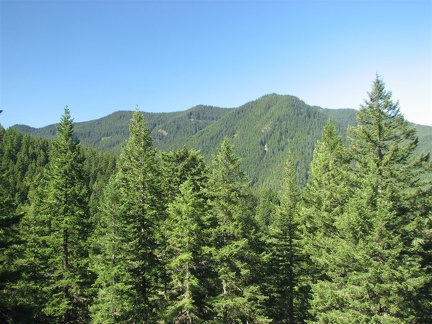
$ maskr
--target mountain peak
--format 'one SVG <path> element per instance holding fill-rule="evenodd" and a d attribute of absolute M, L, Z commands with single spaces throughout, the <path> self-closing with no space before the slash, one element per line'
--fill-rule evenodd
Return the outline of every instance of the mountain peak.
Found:
<path fill-rule="evenodd" d="M 208 160 L 215 155 L 224 137 L 230 137 L 237 154 L 243 161 L 242 166 L 256 187 L 278 187 L 285 160 L 287 150 L 291 150 L 296 157 L 296 166 L 304 184 L 307 174 L 307 167 L 311 161 L 315 143 L 321 136 L 322 129 L 329 118 L 333 120 L 341 133 L 345 136 L 347 125 L 356 125 L 356 111 L 352 109 L 325 109 L 309 105 L 295 96 L 270 93 L 236 108 L 222 108 L 204 105 L 198 105 L 184 111 L 165 113 L 151 113 L 143 112 L 156 147 L 163 151 L 176 150 L 184 145 L 201 151 Z M 133 111 L 119 111 L 96 120 L 75 124 L 75 132 L 83 145 L 115 154 L 119 154 L 121 145 L 129 137 L 129 122 Z M 22 125 L 13 126 L 23 133 L 50 138 L 55 134 L 55 125 L 37 129 Z M 432 137 L 432 127 L 419 129 L 419 150 L 432 150 L 432 145 L 429 139 Z"/>

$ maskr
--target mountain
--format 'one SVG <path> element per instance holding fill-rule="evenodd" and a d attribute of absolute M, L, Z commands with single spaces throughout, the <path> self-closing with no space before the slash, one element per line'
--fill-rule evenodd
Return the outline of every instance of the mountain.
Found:
<path fill-rule="evenodd" d="M 320 138 L 323 126 L 329 118 L 334 121 L 342 135 L 346 135 L 347 126 L 356 124 L 356 111 L 352 109 L 326 109 L 315 106 L 310 106 L 294 96 L 270 94 L 236 108 L 223 108 L 200 105 L 181 112 L 163 113 L 144 113 L 155 144 L 160 150 L 167 151 L 177 149 L 184 145 L 190 148 L 200 149 L 208 161 L 215 155 L 224 137 L 228 136 L 235 147 L 237 155 L 242 159 L 242 168 L 249 176 L 255 188 L 278 188 L 281 182 L 282 172 L 287 150 L 291 150 L 296 158 L 296 165 L 302 185 L 306 182 L 308 168 L 316 141 Z M 75 123 L 76 135 L 84 145 L 115 154 L 119 154 L 121 145 L 129 135 L 128 127 L 133 111 L 119 111 L 94 121 Z M 432 127 L 417 125 L 419 139 L 419 151 L 432 151 Z M 12 126 L 25 134 L 49 138 L 55 135 L 55 124 L 37 129 L 22 125 Z"/>
<path fill-rule="evenodd" d="M 188 138 L 198 131 L 206 127 L 226 113 L 233 110 L 201 105 L 189 109 L 185 111 L 168 113 L 144 113 L 150 130 L 151 130 L 156 145 L 163 150 L 168 150 L 174 148 Z M 80 140 L 83 145 L 114 154 L 119 154 L 122 143 L 129 137 L 129 122 L 132 116 L 133 111 L 119 111 L 99 119 L 86 122 L 79 122 L 74 125 L 76 135 Z M 50 125 L 40 128 L 34 128 L 24 125 L 16 125 L 12 127 L 17 129 L 24 134 L 49 138 L 55 137 L 56 129 L 55 125 Z"/>

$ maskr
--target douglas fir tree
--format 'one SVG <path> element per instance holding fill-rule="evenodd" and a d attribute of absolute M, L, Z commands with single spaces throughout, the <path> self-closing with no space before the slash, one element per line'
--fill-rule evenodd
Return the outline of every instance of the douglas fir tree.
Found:
<path fill-rule="evenodd" d="M 48 321 L 63 322 L 84 321 L 88 320 L 87 308 L 90 301 L 89 295 L 90 279 L 88 269 L 88 250 L 87 241 L 89 233 L 88 190 L 85 176 L 83 172 L 83 159 L 80 152 L 79 142 L 75 141 L 73 133 L 73 125 L 69 110 L 66 106 L 60 123 L 57 127 L 57 134 L 52 144 L 48 166 L 43 176 L 30 194 L 30 205 L 28 211 L 23 220 L 21 234 L 25 241 L 22 258 L 19 265 L 23 267 L 23 276 L 19 288 L 25 301 L 35 306 L 36 311 L 34 321 Z"/>
<path fill-rule="evenodd" d="M 133 115 L 130 127 L 130 137 L 122 150 L 118 164 L 118 171 L 106 189 L 93 239 L 92 268 L 97 275 L 96 286 L 97 296 L 91 310 L 93 321 L 100 323 L 129 322 L 141 322 L 148 323 L 154 321 L 158 291 L 158 280 L 157 276 L 160 271 L 158 258 L 155 252 L 157 247 L 156 230 L 160 221 L 159 197 L 157 188 L 158 172 L 155 161 L 155 154 L 148 129 L 143 114 L 136 110 Z"/>
<path fill-rule="evenodd" d="M 430 309 L 430 294 L 426 291 L 430 276 L 425 269 L 423 259 L 428 253 L 425 248 L 426 235 L 430 229 L 427 219 L 430 208 L 427 202 L 431 194 L 429 157 L 425 154 L 415 158 L 411 155 L 417 144 L 414 127 L 410 127 L 399 111 L 398 104 L 391 101 L 391 92 L 386 91 L 383 81 L 377 76 L 369 96 L 358 112 L 358 126 L 349 130 L 350 151 L 353 162 L 351 188 L 353 192 L 343 206 L 342 215 L 338 213 L 328 238 L 333 242 L 322 254 L 325 277 L 321 277 L 313 286 L 312 312 L 318 321 L 329 322 L 424 322 Z"/>

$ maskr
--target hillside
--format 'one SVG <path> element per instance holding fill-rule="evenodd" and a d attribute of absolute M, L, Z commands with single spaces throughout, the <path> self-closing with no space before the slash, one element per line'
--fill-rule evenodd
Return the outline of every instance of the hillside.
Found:
<path fill-rule="evenodd" d="M 144 113 L 147 122 L 155 143 L 160 149 L 165 150 L 174 149 L 183 143 L 188 138 L 198 131 L 206 127 L 218 119 L 225 114 L 232 110 L 214 107 L 200 105 L 189 109 L 185 111 L 168 113 Z M 129 136 L 129 122 L 132 116 L 133 111 L 118 111 L 102 118 L 95 120 L 84 122 L 79 122 L 75 124 L 75 133 L 83 145 L 114 154 L 119 154 L 121 145 Z M 40 128 L 34 128 L 24 125 L 16 125 L 12 127 L 17 129 L 24 134 L 49 138 L 53 137 L 56 132 L 55 125 L 50 125 Z"/>
<path fill-rule="evenodd" d="M 296 158 L 296 166 L 300 176 L 300 180 L 304 185 L 307 175 L 307 169 L 311 160 L 315 142 L 320 138 L 323 126 L 329 118 L 333 120 L 341 133 L 345 136 L 347 126 L 356 124 L 356 111 L 352 109 L 326 109 L 308 105 L 296 97 L 284 95 L 270 94 L 236 108 L 222 108 L 199 105 L 182 112 L 162 113 L 144 113 L 155 144 L 160 150 L 166 151 L 178 149 L 183 145 L 200 150 L 208 160 L 215 154 L 225 136 L 229 137 L 242 161 L 242 166 L 249 176 L 254 187 L 262 188 L 271 187 L 279 187 L 287 149 L 291 150 Z M 115 154 L 119 153 L 121 145 L 129 135 L 128 126 L 133 111 L 119 111 L 99 119 L 75 124 L 76 135 L 84 145 Z M 432 127 L 417 125 L 419 140 L 419 151 L 432 151 Z M 55 135 L 55 124 L 37 129 L 22 125 L 17 125 L 13 127 L 24 133 L 49 138 Z"/>
<path fill-rule="evenodd" d="M 302 101 L 295 97 L 270 94 L 248 103 L 231 112 L 213 124 L 194 135 L 186 142 L 187 146 L 201 149 L 205 156 L 213 156 L 226 135 L 230 138 L 242 160 L 242 165 L 250 177 L 254 186 L 267 187 L 272 184 L 279 188 L 280 176 L 285 160 L 286 153 L 288 148 L 293 152 L 297 160 L 296 165 L 303 183 L 306 177 L 307 167 L 311 159 L 315 142 L 320 137 L 322 128 L 328 118 L 320 109 L 308 106 Z M 347 127 L 341 126 L 341 130 Z"/>

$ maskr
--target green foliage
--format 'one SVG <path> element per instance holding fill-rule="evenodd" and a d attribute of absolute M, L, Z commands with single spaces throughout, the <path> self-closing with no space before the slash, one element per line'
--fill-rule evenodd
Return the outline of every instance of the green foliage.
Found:
<path fill-rule="evenodd" d="M 256 209 L 256 213 L 255 218 L 261 232 L 265 235 L 268 233 L 269 226 L 274 222 L 274 218 L 276 213 L 276 209 L 279 204 L 279 197 L 277 193 L 270 189 L 264 190 L 259 195 Z"/>
<path fill-rule="evenodd" d="M 23 207 L 28 201 L 28 193 L 33 179 L 48 162 L 48 141 L 34 138 L 28 135 L 24 136 L 14 129 L 5 130 L 0 126 L 0 218 L 1 222 L 0 235 L 0 318 L 1 322 L 17 322 L 24 321 L 31 312 L 30 307 L 21 303 L 15 288 L 23 270 L 16 264 L 20 256 L 19 246 L 23 243 L 23 238 L 20 234 L 19 229 L 23 213 Z"/>
<path fill-rule="evenodd" d="M 391 99 L 391 93 L 386 91 L 382 80 L 377 76 L 369 97 L 358 113 L 358 127 L 350 129 L 350 154 L 353 160 L 349 183 L 352 193 L 341 196 L 344 202 L 342 210 L 338 210 L 333 213 L 324 241 L 328 245 L 316 248 L 320 276 L 312 284 L 313 297 L 311 301 L 311 312 L 319 322 L 426 322 L 430 308 L 429 273 L 424 269 L 422 255 L 428 254 L 420 242 L 424 242 L 430 226 L 427 222 L 427 216 L 430 212 L 430 207 L 425 207 L 431 194 L 431 185 L 430 164 L 427 156 L 421 155 L 417 158 L 411 157 L 417 144 L 414 128 L 410 127 L 400 114 L 398 104 L 394 104 Z M 330 180 L 334 182 L 339 178 L 332 176 Z M 421 182 L 427 177 L 427 182 Z"/>
<path fill-rule="evenodd" d="M 333 230 L 336 217 L 342 213 L 345 204 L 351 193 L 351 189 L 353 179 L 349 179 L 349 158 L 340 136 L 332 122 L 328 121 L 323 131 L 322 139 L 318 141 L 314 151 L 313 159 L 311 163 L 308 182 L 304 190 L 303 196 L 302 215 L 302 221 L 304 225 L 304 234 L 311 236 L 305 239 L 310 243 L 314 244 L 318 243 L 316 238 L 321 236 L 325 239 Z M 309 256 L 314 253 L 308 251 Z"/>
<path fill-rule="evenodd" d="M 236 153 L 242 160 L 243 169 L 251 180 L 254 188 L 258 191 L 273 189 L 277 191 L 282 187 L 281 175 L 283 171 L 287 151 L 290 150 L 294 155 L 296 169 L 299 175 L 301 187 L 305 185 L 314 147 L 328 118 L 333 120 L 344 141 L 347 127 L 356 125 L 356 111 L 352 109 L 326 109 L 309 106 L 295 97 L 269 94 L 234 109 L 228 109 L 206 106 L 197 106 L 181 112 L 167 113 L 144 113 L 155 147 L 162 151 L 179 150 L 183 145 L 201 151 L 207 162 L 212 160 L 225 137 L 229 137 L 235 147 Z M 129 111 L 120 111 L 100 119 L 76 124 L 76 134 L 84 145 L 118 155 L 122 144 L 129 137 L 128 123 L 133 113 Z M 432 151 L 431 141 L 432 127 L 416 125 L 419 129 L 419 145 L 417 153 Z M 39 129 L 34 129 L 24 126 L 13 126 L 26 134 L 48 137 L 55 136 L 55 126 L 49 126 Z"/>
<path fill-rule="evenodd" d="M 206 240 L 204 236 L 205 230 L 208 226 L 207 208 L 204 200 L 199 197 L 199 193 L 191 180 L 186 180 L 180 187 L 180 191 L 172 203 L 168 204 L 168 212 L 169 216 L 166 223 L 167 247 L 167 254 L 168 258 L 167 269 L 168 275 L 170 279 L 167 295 L 168 299 L 168 305 L 166 309 L 166 318 L 168 322 L 183 323 L 192 323 L 203 317 L 205 312 L 200 302 L 200 298 L 204 290 L 203 284 L 200 279 L 203 257 L 202 249 L 205 245 Z"/>
<path fill-rule="evenodd" d="M 34 299 L 29 303 L 40 308 L 37 312 L 42 310 L 43 316 L 56 321 L 82 321 L 88 318 L 87 309 L 89 298 L 88 294 L 89 280 L 87 268 L 88 258 L 87 237 L 89 233 L 89 217 L 87 205 L 87 188 L 83 171 L 83 160 L 80 153 L 79 144 L 73 140 L 73 127 L 69 111 L 66 107 L 58 128 L 58 133 L 52 144 L 47 168 L 38 185 L 31 194 L 30 205 L 22 223 L 22 231 L 21 235 L 25 240 L 22 257 L 19 264 L 24 268 L 23 277 L 19 285 L 24 297 L 29 291 Z"/>
<path fill-rule="evenodd" d="M 154 142 L 159 148 L 166 151 L 179 148 L 186 142 L 187 138 L 216 121 L 222 116 L 232 110 L 201 105 L 191 108 L 186 111 L 169 113 L 144 113 L 148 126 Z M 75 126 L 76 135 L 81 141 L 83 145 L 90 147 L 109 153 L 119 155 L 122 144 L 127 140 L 130 134 L 129 129 L 129 123 L 133 115 L 133 111 L 118 111 L 107 116 L 93 121 L 77 123 Z M 15 125 L 14 127 L 24 134 L 31 134 L 35 136 L 50 138 L 54 137 L 56 133 L 55 125 L 51 125 L 38 129 L 33 128 L 23 125 Z"/>
<path fill-rule="evenodd" d="M 97 208 L 105 187 L 109 181 L 110 177 L 115 173 L 116 167 L 116 160 L 115 156 L 89 148 L 81 146 L 81 151 L 84 161 L 83 166 L 84 172 L 87 178 L 86 179 L 87 186 L 91 194 L 89 200 L 90 214 L 93 215 L 97 212 Z"/>
<path fill-rule="evenodd" d="M 307 166 L 310 162 L 314 145 L 327 118 L 319 109 L 308 106 L 303 101 L 291 96 L 280 96 L 271 94 L 244 105 L 225 115 L 219 120 L 198 133 L 188 140 L 187 145 L 201 150 L 205 156 L 214 156 L 224 137 L 228 137 L 236 149 L 236 153 L 242 160 L 242 165 L 246 174 L 251 178 L 253 186 L 262 189 L 274 188 L 278 190 L 282 184 L 281 175 L 283 171 L 287 150 L 291 150 L 296 158 L 295 165 L 303 183 L 306 178 Z"/>
<path fill-rule="evenodd" d="M 303 293 L 300 284 L 300 279 L 304 271 L 300 242 L 299 229 L 298 208 L 300 200 L 300 189 L 298 183 L 298 176 L 294 167 L 294 159 L 289 152 L 284 171 L 284 183 L 280 198 L 280 205 L 277 206 L 273 221 L 266 236 L 265 279 L 264 285 L 268 299 L 266 303 L 266 311 L 271 319 L 279 323 L 292 323 L 303 322 L 306 316 L 307 308 L 305 304 L 306 297 Z"/>
<path fill-rule="evenodd" d="M 332 122 L 328 121 L 324 128 L 321 140 L 317 142 L 310 168 L 308 182 L 303 192 L 300 213 L 300 225 L 302 254 L 305 258 L 304 272 L 301 283 L 303 292 L 308 302 L 313 304 L 317 299 L 316 292 L 321 282 L 327 282 L 328 274 L 334 265 L 333 251 L 340 243 L 336 234 L 336 220 L 343 214 L 346 202 L 352 193 L 351 187 L 352 183 L 349 174 L 349 159 L 341 137 Z M 315 315 L 313 307 L 311 313 Z M 343 244 L 341 248 L 346 248 Z"/>
<path fill-rule="evenodd" d="M 36 280 L 37 267 L 22 257 L 27 254 L 32 255 L 41 254 L 38 248 L 39 240 L 38 234 L 43 225 L 51 226 L 49 220 L 42 222 L 44 216 L 36 217 L 36 210 L 47 207 L 48 195 L 47 181 L 51 174 L 48 170 L 48 158 L 55 153 L 50 148 L 50 144 L 47 140 L 26 135 L 22 135 L 16 130 L 11 128 L 5 131 L 2 127 L 0 133 L 0 166 L 1 196 L 3 200 L 0 206 L 1 216 L 1 276 L 1 298 L 3 307 L 1 311 L 2 322 L 25 322 L 32 317 L 31 321 L 48 320 L 42 312 L 42 303 L 41 290 L 34 294 L 30 293 L 32 284 L 29 280 L 24 286 L 29 268 L 32 268 L 33 275 L 31 280 Z M 105 186 L 107 174 L 111 173 L 112 168 L 105 161 L 105 156 L 109 161 L 113 161 L 114 157 L 79 146 L 81 158 L 86 159 L 82 165 L 82 175 L 88 191 L 92 193 L 93 206 L 97 204 L 97 194 L 101 187 Z M 40 280 L 40 285 L 34 284 L 34 291 L 46 283 Z M 68 170 L 67 176 L 74 177 Z M 49 231 L 45 235 L 50 236 Z"/>
<path fill-rule="evenodd" d="M 265 320 L 263 313 L 263 300 L 265 299 L 256 283 L 256 275 L 252 266 L 259 266 L 261 261 L 255 250 L 256 246 L 256 227 L 254 222 L 250 195 L 247 190 L 244 173 L 239 170 L 239 159 L 233 154 L 233 148 L 225 138 L 214 162 L 214 167 L 209 179 L 208 191 L 210 208 L 215 226 L 211 234 L 211 240 L 210 251 L 217 276 L 216 297 L 212 300 L 216 319 L 223 323 L 230 323 L 242 321 Z"/>
<path fill-rule="evenodd" d="M 67 107 L 58 127 L 38 130 L 21 127 L 22 131 L 52 137 L 51 141 L 22 134 L 13 128 L 0 131 L 0 322 L 45 323 L 72 322 L 119 323 L 129 322 L 165 323 L 297 323 L 310 322 L 341 323 L 428 323 L 432 304 L 432 164 L 429 159 L 430 143 L 421 140 L 431 136 L 430 126 L 411 127 L 403 118 L 378 76 L 368 99 L 356 115 L 354 110 L 329 110 L 309 106 L 295 97 L 271 94 L 235 109 L 198 106 L 184 112 L 153 114 L 118 112 L 96 121 L 73 125 Z M 81 146 L 77 138 L 87 145 L 117 154 L 126 138 L 119 157 Z M 213 159 L 211 169 L 205 163 Z"/>
<path fill-rule="evenodd" d="M 4 139 L 5 135 L 5 131 L 0 125 L 0 212 L 0 221 L 1 225 L 0 230 L 0 312 L 0 319 L 3 323 L 9 321 L 13 315 L 12 314 L 13 302 L 10 300 L 12 295 L 9 284 L 15 280 L 17 270 L 13 266 L 14 257 L 12 247 L 19 239 L 18 230 L 18 223 L 20 219 L 16 212 L 16 204 L 13 198 L 14 189 L 11 184 L 7 176 L 8 163 L 6 163 L 5 152 L 6 143 Z"/>
<path fill-rule="evenodd" d="M 120 321 L 149 322 L 153 320 L 156 307 L 155 302 L 157 287 L 158 259 L 155 253 L 157 241 L 155 231 L 160 222 L 159 215 L 161 211 L 158 200 L 159 194 L 157 183 L 159 175 L 155 160 L 155 153 L 143 114 L 136 110 L 133 115 L 130 126 L 131 135 L 121 153 L 115 178 L 108 188 L 99 220 L 100 224 L 95 233 L 94 240 L 96 245 L 94 261 L 92 267 L 97 275 L 95 287 L 97 291 L 97 296 L 91 310 L 93 320 L 97 322 L 115 322 Z"/>
<path fill-rule="evenodd" d="M 115 177 L 113 177 L 106 187 L 101 202 L 99 215 L 92 238 L 91 269 L 97 276 L 94 286 L 95 294 L 95 298 L 90 308 L 91 315 L 93 323 L 115 323 L 121 321 L 126 321 L 132 317 L 133 307 L 131 306 L 138 298 L 133 287 L 134 278 L 124 259 L 129 255 L 133 256 L 135 251 L 130 245 L 129 236 L 134 230 L 130 224 L 125 224 L 122 218 L 122 206 L 118 203 L 120 199 L 120 192 Z"/>
<path fill-rule="evenodd" d="M 173 200 L 179 193 L 180 186 L 187 180 L 190 180 L 193 186 L 195 191 L 201 191 L 206 185 L 208 174 L 208 169 L 205 163 L 204 158 L 199 152 L 192 149 L 188 149 L 184 146 L 177 151 L 161 152 L 160 158 L 161 162 L 162 180 L 163 181 L 162 185 L 166 201 L 169 202 Z"/>

